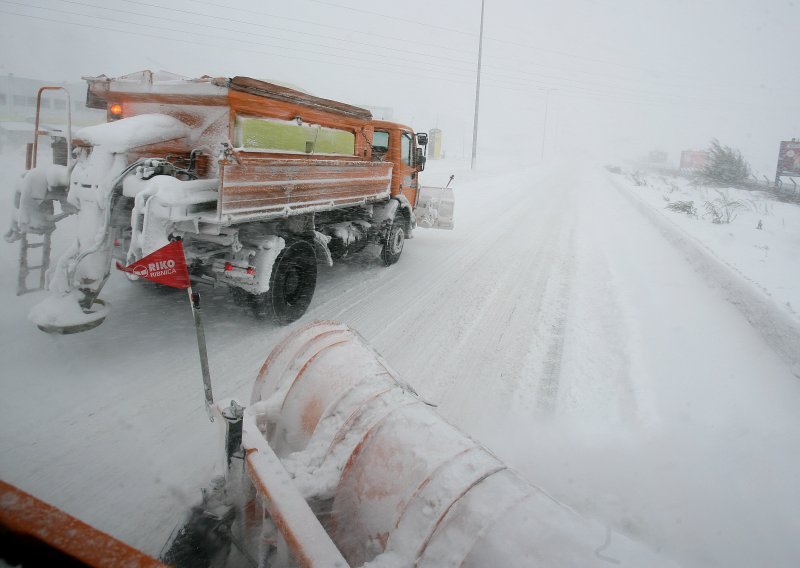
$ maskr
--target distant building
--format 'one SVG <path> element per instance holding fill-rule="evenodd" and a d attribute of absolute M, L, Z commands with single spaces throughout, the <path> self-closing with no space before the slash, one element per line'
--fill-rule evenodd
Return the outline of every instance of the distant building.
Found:
<path fill-rule="evenodd" d="M 428 159 L 437 160 L 443 158 L 442 147 L 442 132 L 439 128 L 434 128 L 429 131 L 428 154 L 427 152 Z"/>
<path fill-rule="evenodd" d="M 654 150 L 649 152 L 648 158 L 648 162 L 656 164 L 664 164 L 668 161 L 668 156 L 667 152 L 662 151 L 658 150 Z"/>
<path fill-rule="evenodd" d="M 0 76 L 0 130 L 3 134 L 6 143 L 23 143 L 31 141 L 36 111 L 37 91 L 44 86 L 61 86 L 66 88 L 70 95 L 73 128 L 106 121 L 106 113 L 102 110 L 85 108 L 87 86 L 85 82 L 63 83 L 25 78 L 8 74 Z M 66 124 L 67 99 L 62 91 L 44 91 L 42 98 L 40 121 L 45 124 L 62 126 Z M 27 134 L 25 124 L 29 125 Z"/>
<path fill-rule="evenodd" d="M 685 150 L 681 152 L 680 165 L 680 170 L 689 171 L 698 171 L 703 169 L 708 158 L 708 151 L 703 151 Z"/>

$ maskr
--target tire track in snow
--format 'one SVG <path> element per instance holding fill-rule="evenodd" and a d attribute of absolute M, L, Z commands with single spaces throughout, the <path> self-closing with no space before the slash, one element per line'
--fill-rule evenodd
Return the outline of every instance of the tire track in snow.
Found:
<path fill-rule="evenodd" d="M 453 294 L 464 295 L 478 302 L 475 289 L 490 295 L 492 283 L 484 282 L 485 265 L 490 266 L 496 256 L 497 242 L 510 242 L 516 229 L 516 224 L 524 220 L 522 213 L 535 203 L 536 195 L 529 192 L 516 202 L 519 208 L 515 218 L 503 219 L 500 232 L 497 221 L 505 211 L 505 200 L 496 200 L 497 195 L 472 193 L 469 197 L 478 196 L 496 207 L 481 207 L 486 213 L 486 222 L 477 224 L 478 230 L 462 234 L 456 248 L 422 249 L 425 243 L 420 243 L 420 254 L 403 258 L 397 266 L 379 270 L 380 281 L 365 283 L 348 292 L 357 296 L 357 300 L 341 308 L 341 297 L 332 298 L 324 305 L 312 310 L 313 317 L 343 318 L 371 340 L 387 339 L 391 336 L 403 337 L 405 329 L 428 332 L 450 319 L 445 312 L 455 307 L 450 304 Z M 375 323 L 376 304 L 382 304 L 388 316 Z M 504 194 L 520 191 L 512 185 Z M 366 329 L 371 323 L 375 329 Z M 429 236 L 437 239 L 440 234 Z M 425 254 L 432 250 L 436 254 Z"/>
<path fill-rule="evenodd" d="M 353 286 L 343 289 L 339 286 L 334 285 L 334 294 L 321 304 L 311 308 L 308 313 L 312 316 L 337 319 L 346 315 L 354 326 L 371 311 L 367 305 L 377 297 L 391 297 L 395 294 L 404 292 L 404 288 L 409 285 L 406 276 L 409 252 L 406 250 L 406 255 L 397 265 L 390 267 L 375 267 L 377 261 L 365 258 L 356 260 L 353 264 L 371 264 L 370 277 L 365 279 L 362 273 L 352 275 L 358 282 Z M 450 249 L 446 249 L 439 254 L 427 255 L 425 250 L 418 258 L 425 262 L 422 269 L 436 268 L 425 272 L 436 276 L 447 275 L 465 259 L 471 256 L 469 246 L 465 243 L 459 243 L 458 254 L 453 254 Z M 469 233 L 467 237 L 469 243 L 479 240 L 483 234 L 491 233 L 492 228 L 487 224 L 480 233 Z M 431 285 L 425 278 L 415 278 L 415 282 Z M 412 242 L 412 248 L 416 241 L 427 240 L 419 237 L 420 229 Z M 358 298 L 350 303 L 346 302 L 346 295 Z M 397 274 L 397 270 L 403 270 L 403 274 Z"/>
<path fill-rule="evenodd" d="M 519 390 L 523 395 L 517 401 L 521 413 L 546 417 L 596 411 L 598 405 L 607 419 L 628 422 L 640 418 L 639 402 L 631 377 L 631 361 L 625 349 L 632 343 L 631 330 L 626 324 L 615 281 L 610 271 L 604 236 L 607 232 L 606 217 L 598 214 L 600 197 L 594 189 L 594 184 L 582 176 L 571 176 L 576 178 L 563 180 L 561 190 L 564 195 L 563 214 L 558 221 L 560 232 L 546 286 L 541 292 L 541 307 L 531 335 L 534 341 L 525 364 L 524 381 Z"/>
<path fill-rule="evenodd" d="M 556 287 L 555 311 L 556 321 L 552 325 L 552 333 L 549 345 L 542 364 L 541 377 L 538 382 L 537 408 L 541 413 L 550 414 L 555 410 L 560 390 L 560 380 L 566 329 L 568 322 L 570 298 L 574 275 L 574 259 L 572 255 L 574 244 L 574 227 L 570 227 L 566 249 L 569 254 L 562 256 L 557 275 L 559 281 Z"/>
<path fill-rule="evenodd" d="M 521 220 L 535 223 L 533 227 L 524 227 L 524 238 L 518 240 L 518 245 L 501 262 L 503 276 L 498 287 L 499 292 L 487 298 L 482 309 L 443 365 L 445 373 L 444 397 L 452 407 L 459 408 L 461 416 L 468 416 L 470 406 L 477 406 L 476 412 L 484 411 L 484 401 L 490 401 L 497 406 L 499 412 L 506 412 L 510 404 L 524 403 L 537 395 L 534 385 L 539 374 L 539 365 L 530 363 L 532 359 L 539 360 L 541 356 L 536 352 L 536 345 L 549 343 L 552 328 L 543 324 L 543 312 L 553 309 L 545 301 L 563 263 L 570 263 L 565 252 L 564 227 L 570 226 L 564 203 L 567 198 L 559 186 L 557 192 L 550 191 L 561 181 L 555 181 L 539 190 L 538 201 L 545 204 L 532 216 L 521 210 Z"/>
<path fill-rule="evenodd" d="M 543 252 L 552 247 L 553 238 L 544 231 L 531 234 L 531 241 L 511 258 L 503 258 L 500 263 L 504 269 L 495 293 L 485 299 L 483 306 L 468 329 L 457 352 L 452 353 L 449 363 L 453 370 L 448 373 L 446 396 L 453 396 L 453 388 L 459 388 L 461 395 L 473 396 L 475 391 L 484 388 L 487 381 L 495 380 L 491 387 L 490 395 L 495 394 L 507 399 L 512 397 L 520 381 L 521 366 L 528 353 L 532 328 L 540 310 L 542 291 L 546 285 L 549 271 Z M 472 377 L 473 390 L 465 388 L 456 381 L 458 377 Z M 482 373 L 474 373 L 473 369 L 483 369 Z"/>
<path fill-rule="evenodd" d="M 556 307 L 549 312 L 558 316 L 553 322 L 553 341 L 543 359 L 539 388 L 540 394 L 536 410 L 545 415 L 594 414 L 604 421 L 639 424 L 641 418 L 640 399 L 633 378 L 634 369 L 631 348 L 636 345 L 635 332 L 619 291 L 625 289 L 612 267 L 616 243 L 609 240 L 609 222 L 619 210 L 600 189 L 594 177 L 581 175 L 571 187 L 574 197 L 570 207 L 571 224 L 566 249 L 571 260 L 563 262 L 559 274 L 563 280 L 553 285 L 551 301 Z"/>

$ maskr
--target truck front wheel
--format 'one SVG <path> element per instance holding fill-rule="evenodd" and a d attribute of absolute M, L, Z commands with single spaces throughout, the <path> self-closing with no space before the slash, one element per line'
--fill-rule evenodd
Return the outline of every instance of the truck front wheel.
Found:
<path fill-rule="evenodd" d="M 381 259 L 386 266 L 392 265 L 398 261 L 403 249 L 405 238 L 405 225 L 403 215 L 398 213 L 394 218 L 391 226 L 384 240 L 381 252 Z"/>
<path fill-rule="evenodd" d="M 317 274 L 316 255 L 312 244 L 301 239 L 286 245 L 273 263 L 269 289 L 266 293 L 253 296 L 253 311 L 258 318 L 271 318 L 280 325 L 285 325 L 299 319 L 306 311 L 312 299 L 316 284 Z"/>

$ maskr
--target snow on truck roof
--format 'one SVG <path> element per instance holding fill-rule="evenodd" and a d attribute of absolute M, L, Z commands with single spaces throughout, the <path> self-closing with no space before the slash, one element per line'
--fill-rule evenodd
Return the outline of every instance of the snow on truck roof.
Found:
<path fill-rule="evenodd" d="M 103 75 L 95 77 L 83 77 L 88 83 L 91 94 L 101 100 L 104 109 L 106 99 L 113 98 L 115 94 L 126 95 L 155 95 L 199 97 L 227 97 L 231 91 L 247 93 L 269 99 L 296 104 L 326 112 L 364 120 L 371 120 L 372 116 L 369 110 L 344 103 L 315 96 L 301 90 L 278 84 L 242 76 L 230 78 L 220 77 L 215 78 L 207 76 L 193 79 L 162 71 L 156 72 L 146 70 L 116 78 L 110 78 Z"/>
<path fill-rule="evenodd" d="M 145 114 L 122 119 L 116 122 L 103 123 L 83 128 L 77 132 L 77 139 L 94 146 L 99 146 L 110 152 L 122 152 L 139 146 L 173 140 L 187 136 L 190 131 L 188 126 L 176 118 L 162 114 Z"/>

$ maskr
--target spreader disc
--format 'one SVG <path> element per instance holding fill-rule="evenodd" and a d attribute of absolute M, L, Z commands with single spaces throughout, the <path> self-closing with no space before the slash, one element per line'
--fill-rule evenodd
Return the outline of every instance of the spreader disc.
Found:
<path fill-rule="evenodd" d="M 106 318 L 110 310 L 110 304 L 98 298 L 94 300 L 91 310 L 84 311 L 80 318 L 70 317 L 64 321 L 57 317 L 41 318 L 45 321 L 34 321 L 39 329 L 47 333 L 64 335 L 78 333 L 90 330 L 102 324 Z"/>

